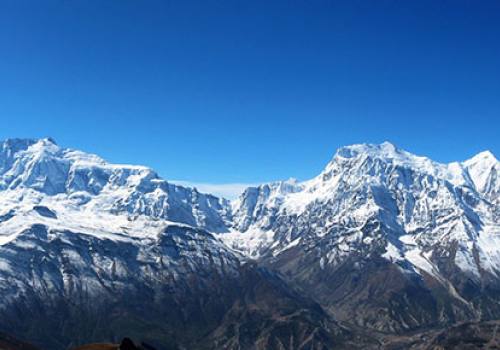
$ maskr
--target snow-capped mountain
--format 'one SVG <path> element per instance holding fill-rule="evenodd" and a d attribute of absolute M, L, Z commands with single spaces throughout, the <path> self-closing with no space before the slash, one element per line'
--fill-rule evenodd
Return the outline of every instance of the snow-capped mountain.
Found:
<path fill-rule="evenodd" d="M 28 140 L 11 139 L 2 143 L 0 147 L 0 193 L 4 216 L 13 209 L 19 219 L 20 214 L 30 216 L 34 204 L 48 207 L 57 215 L 68 215 L 58 222 L 73 225 L 97 225 L 98 230 L 113 231 L 125 224 L 121 222 L 113 222 L 118 214 L 124 214 L 119 220 L 125 216 L 132 221 L 141 217 L 158 220 L 168 220 L 186 224 L 216 232 L 225 230 L 230 217 L 229 204 L 226 200 L 200 193 L 196 190 L 174 185 L 162 179 L 152 170 L 146 167 L 110 164 L 94 155 L 59 147 L 52 139 Z M 124 226 L 136 226 L 134 223 Z M 4 242 L 8 238 L 3 235 Z"/>
<path fill-rule="evenodd" d="M 230 246 L 279 270 L 327 307 L 335 311 L 336 316 L 379 329 L 391 331 L 419 327 L 425 324 L 468 318 L 497 317 L 500 286 L 500 239 L 499 162 L 490 152 L 484 152 L 462 163 L 441 164 L 398 149 L 389 142 L 379 145 L 356 145 L 340 148 L 320 176 L 304 182 L 285 181 L 248 189 L 234 205 L 234 230 L 220 237 Z M 429 303 L 428 312 L 423 314 L 417 304 L 426 298 Z M 374 290 L 388 282 L 378 299 Z M 388 269 L 394 272 L 381 274 L 375 283 L 369 279 Z M 388 276 L 392 276 L 390 281 L 380 282 Z M 344 285 L 353 275 L 358 277 Z M 361 297 L 364 293 L 372 294 L 368 297 Z"/>
<path fill-rule="evenodd" d="M 186 320 L 198 317 L 202 314 L 192 310 L 185 310 L 183 304 L 193 303 L 196 298 L 188 296 L 202 293 L 217 280 L 232 280 L 239 275 L 239 262 L 236 256 L 205 230 L 224 231 L 228 205 L 225 200 L 199 193 L 195 190 L 173 185 L 159 178 L 156 173 L 146 167 L 110 164 L 96 156 L 60 147 L 51 139 L 33 140 L 14 139 L 3 142 L 0 147 L 0 290 L 1 328 L 8 333 L 30 338 L 35 343 L 51 349 L 66 348 L 69 341 L 84 342 L 107 331 L 116 332 L 114 313 L 130 312 L 138 304 L 132 298 L 142 298 L 148 302 L 139 312 L 150 312 L 151 321 L 162 317 L 154 313 L 169 310 L 177 316 L 182 311 Z M 214 305 L 223 305 L 217 298 L 217 288 L 210 287 L 214 292 Z M 163 328 L 172 329 L 172 320 L 164 323 Z M 65 326 L 64 319 L 70 319 L 74 326 Z M 85 324 L 85 318 L 94 320 L 89 324 Z M 142 313 L 129 318 L 142 318 Z"/>
<path fill-rule="evenodd" d="M 440 164 L 398 149 L 390 143 L 378 145 L 355 145 L 339 149 L 324 171 L 312 180 L 299 183 L 293 180 L 268 184 L 246 190 L 234 205 L 234 230 L 230 235 L 220 235 L 235 248 L 249 256 L 276 255 L 300 243 L 330 236 L 335 247 L 321 261 L 322 265 L 333 264 L 359 245 L 373 246 L 374 241 L 381 239 L 386 241 L 384 256 L 393 261 L 402 261 L 411 263 L 401 265 L 434 274 L 439 273 L 426 256 L 430 254 L 429 247 L 454 241 L 459 244 L 456 260 L 456 264 L 473 277 L 483 270 L 495 275 L 500 272 L 500 255 L 499 176 L 500 164 L 490 152 L 484 152 L 462 163 Z M 381 237 L 372 231 L 363 234 L 363 227 L 374 222 L 384 226 L 387 233 Z M 477 252 L 478 260 L 471 258 Z M 246 239 L 247 232 L 252 239 Z"/>
<path fill-rule="evenodd" d="M 323 171 L 312 180 L 301 182 L 292 179 L 249 188 L 236 201 L 230 201 L 167 182 L 147 167 L 111 164 L 94 155 L 60 147 L 51 139 L 15 139 L 3 141 L 0 146 L 0 330 L 55 349 L 63 349 L 79 330 L 78 343 L 105 336 L 104 329 L 135 331 L 166 341 L 194 347 L 194 340 L 228 348 L 244 348 L 258 339 L 264 347 L 299 337 L 306 344 L 321 344 L 327 348 L 342 338 L 352 342 L 352 334 L 329 317 L 383 332 L 401 332 L 466 320 L 500 319 L 500 162 L 488 151 L 461 163 L 442 164 L 401 150 L 389 143 L 353 145 L 339 149 Z M 241 327 L 258 327 L 259 333 L 234 332 L 235 322 Z M 285 318 L 291 328 L 284 333 L 277 331 Z M 150 322 L 153 327 L 137 330 L 137 325 Z M 309 298 L 319 302 L 329 316 Z M 94 326 L 80 330 L 90 320 Z M 190 333 L 202 329 L 203 337 Z M 54 322 L 39 323 L 52 316 Z M 78 320 L 67 326 L 65 319 Z M 123 314 L 130 318 L 124 326 Z"/>

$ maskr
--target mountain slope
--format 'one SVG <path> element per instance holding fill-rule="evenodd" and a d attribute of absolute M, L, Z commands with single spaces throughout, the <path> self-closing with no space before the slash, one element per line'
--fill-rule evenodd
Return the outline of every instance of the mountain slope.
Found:
<path fill-rule="evenodd" d="M 139 243 L 134 241 L 115 241 L 69 231 L 53 231 L 42 225 L 35 225 L 29 230 L 21 233 L 15 241 L 2 246 L 0 254 L 6 260 L 26 263 L 10 267 L 10 273 L 3 272 L 0 279 L 9 283 L 2 284 L 2 294 L 8 297 L 0 311 L 0 329 L 28 340 L 46 349 L 61 349 L 94 341 L 117 340 L 126 335 L 169 349 L 218 349 L 222 339 L 229 338 L 226 349 L 280 349 L 280 344 L 296 342 L 290 349 L 302 349 L 313 343 L 317 349 L 328 349 L 334 344 L 363 344 L 366 340 L 355 335 L 346 328 L 340 326 L 315 303 L 297 294 L 278 277 L 252 265 L 240 266 L 236 258 L 209 234 L 204 231 L 184 226 L 170 225 L 154 240 Z M 261 330 L 255 325 L 266 325 Z M 253 346 L 259 340 L 263 345 Z"/>

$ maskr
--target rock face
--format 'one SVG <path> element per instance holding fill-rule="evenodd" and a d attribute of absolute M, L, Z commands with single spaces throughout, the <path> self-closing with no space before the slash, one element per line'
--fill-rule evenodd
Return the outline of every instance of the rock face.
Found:
<path fill-rule="evenodd" d="M 167 182 L 147 167 L 109 164 L 97 156 L 59 147 L 52 139 L 28 140 L 4 140 L 0 148 L 0 329 L 45 348 L 57 350 L 97 341 L 116 342 L 126 336 L 164 348 L 179 349 L 279 349 L 384 348 L 395 335 L 420 334 L 465 321 L 483 322 L 500 318 L 500 164 L 492 154 L 486 151 L 462 163 L 441 164 L 403 151 L 388 143 L 342 147 L 320 175 L 306 182 L 291 180 L 248 188 L 235 203 Z"/>

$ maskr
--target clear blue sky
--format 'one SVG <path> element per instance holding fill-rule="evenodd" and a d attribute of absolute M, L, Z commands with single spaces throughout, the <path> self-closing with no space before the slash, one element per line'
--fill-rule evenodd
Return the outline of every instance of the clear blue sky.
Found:
<path fill-rule="evenodd" d="M 210 183 L 257 182 L 293 177 L 306 179 L 318 174 L 339 146 L 353 143 L 390 141 L 402 148 L 445 162 L 465 159 L 482 150 L 488 149 L 500 156 L 500 1 L 423 0 L 407 1 L 245 1 L 51 0 L 41 1 L 5 0 L 0 3 L 0 138 L 53 136 L 60 145 L 96 153 L 113 162 L 145 164 L 154 168 L 166 178 Z"/>

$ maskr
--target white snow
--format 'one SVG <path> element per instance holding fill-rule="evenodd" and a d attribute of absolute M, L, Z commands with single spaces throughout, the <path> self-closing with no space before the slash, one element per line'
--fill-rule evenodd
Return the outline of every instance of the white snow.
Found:
<path fill-rule="evenodd" d="M 419 248 L 415 248 L 405 252 L 404 257 L 408 261 L 418 270 L 424 271 L 440 280 L 442 279 L 440 275 L 438 270 L 430 260 L 430 256 L 432 252 L 423 253 Z"/>
<path fill-rule="evenodd" d="M 259 258 L 261 249 L 262 248 L 269 245 L 273 242 L 274 232 L 261 230 L 262 229 L 254 228 L 256 229 L 251 229 L 245 232 L 241 232 L 233 230 L 227 233 L 216 234 L 215 236 L 225 243 L 229 247 L 242 254 L 254 259 Z"/>
<path fill-rule="evenodd" d="M 388 242 L 386 248 L 386 252 L 381 256 L 388 260 L 392 262 L 395 262 L 403 260 L 403 255 L 392 243 Z"/>

